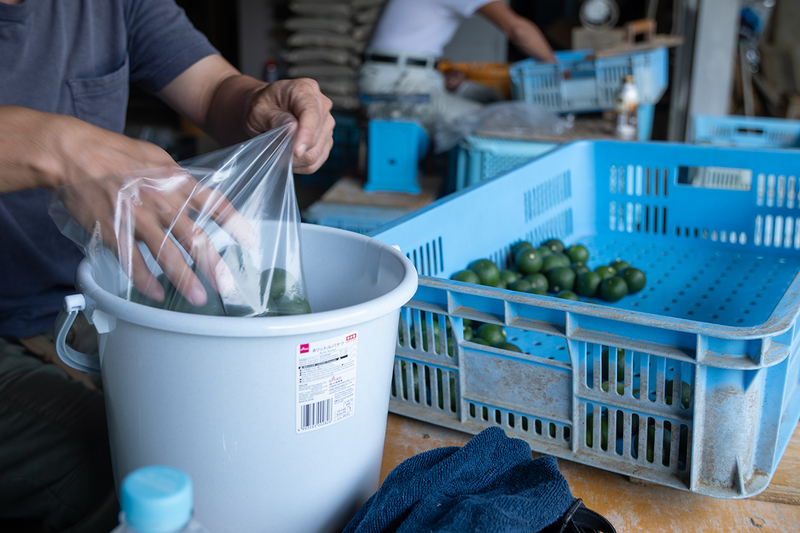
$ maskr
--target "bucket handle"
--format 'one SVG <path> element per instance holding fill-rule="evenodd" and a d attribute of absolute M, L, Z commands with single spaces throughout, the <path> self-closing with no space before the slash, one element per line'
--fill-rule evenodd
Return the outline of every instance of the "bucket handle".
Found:
<path fill-rule="evenodd" d="M 86 300 L 82 294 L 74 294 L 64 298 L 63 304 L 55 323 L 55 345 L 58 356 L 64 363 L 73 368 L 83 372 L 100 374 L 100 365 L 98 357 L 85 354 L 67 346 L 66 341 L 67 335 L 78 313 L 86 309 Z"/>

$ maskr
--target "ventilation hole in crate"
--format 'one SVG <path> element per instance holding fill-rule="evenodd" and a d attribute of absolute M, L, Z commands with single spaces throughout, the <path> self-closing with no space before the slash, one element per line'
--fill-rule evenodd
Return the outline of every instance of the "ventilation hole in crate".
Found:
<path fill-rule="evenodd" d="M 671 453 L 671 436 L 672 424 L 668 421 L 663 421 L 663 436 L 662 465 L 665 466 L 669 466 L 670 457 Z"/>
<path fill-rule="evenodd" d="M 655 419 L 651 417 L 647 417 L 647 427 L 646 450 L 646 458 L 647 462 L 654 463 L 655 433 Z"/>
<path fill-rule="evenodd" d="M 398 395 L 397 387 L 396 382 L 395 373 L 392 374 L 391 385 L 391 397 L 396 398 Z"/>
<path fill-rule="evenodd" d="M 487 407 L 485 406 L 482 407 L 482 412 L 481 416 L 483 420 L 488 422 L 489 418 L 489 411 Z"/>
<path fill-rule="evenodd" d="M 515 426 L 515 416 L 513 413 L 509 413 L 508 416 L 508 423 L 509 427 L 514 428 Z"/>
<path fill-rule="evenodd" d="M 425 399 L 424 403 L 429 406 L 432 406 L 432 401 L 431 394 L 432 390 L 431 381 L 431 368 L 426 365 L 423 367 L 424 371 L 424 383 Z"/>
<path fill-rule="evenodd" d="M 542 435 L 542 425 L 541 421 L 537 419 L 537 420 L 534 421 L 534 432 L 538 435 Z"/>
<path fill-rule="evenodd" d="M 604 407 L 601 410 L 601 437 L 600 448 L 604 451 L 608 451 L 608 441 L 611 436 L 609 430 L 610 427 L 609 422 L 609 410 Z"/>
<path fill-rule="evenodd" d="M 437 404 L 440 409 L 444 409 L 444 389 L 443 374 L 441 369 L 437 368 L 435 374 L 436 374 L 437 390 Z M 448 404 L 450 403 L 448 398 Z M 427 375 L 426 378 L 427 381 Z"/>
<path fill-rule="evenodd" d="M 500 410 L 496 409 L 494 410 L 495 414 L 495 423 L 499 425 L 503 424 L 502 423 L 502 414 Z"/>
<path fill-rule="evenodd" d="M 553 423 L 549 423 L 548 426 L 548 434 L 550 438 L 555 438 L 556 436 L 556 432 L 557 428 L 555 424 Z"/>
<path fill-rule="evenodd" d="M 677 466 L 679 470 L 684 471 L 687 469 L 688 442 L 689 427 L 684 424 L 680 424 L 679 431 L 678 464 Z"/>
<path fill-rule="evenodd" d="M 476 417 L 476 413 L 475 404 L 471 403 L 469 403 L 469 415 L 471 418 L 475 418 Z"/>
<path fill-rule="evenodd" d="M 527 432 L 529 429 L 529 421 L 527 417 L 523 416 L 521 425 L 523 431 Z"/>

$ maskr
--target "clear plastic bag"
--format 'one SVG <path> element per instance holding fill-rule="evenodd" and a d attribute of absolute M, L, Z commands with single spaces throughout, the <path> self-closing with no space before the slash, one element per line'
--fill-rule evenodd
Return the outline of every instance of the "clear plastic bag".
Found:
<path fill-rule="evenodd" d="M 172 311 L 219 316 L 269 316 L 311 313 L 304 279 L 300 247 L 300 219 L 291 168 L 295 124 L 290 124 L 267 132 L 244 143 L 182 162 L 180 168 L 164 168 L 107 177 L 62 188 L 54 194 L 49 213 L 64 234 L 79 245 L 93 266 L 95 279 L 104 289 L 130 301 Z M 195 275 L 205 291 L 205 303 L 185 296 L 197 285 Z M 95 207 L 104 201 L 108 204 L 109 216 L 90 216 L 104 211 Z M 161 228 L 153 228 L 153 220 L 159 220 Z M 155 240 L 151 234 L 162 230 Z"/>
<path fill-rule="evenodd" d="M 565 119 L 542 105 L 516 101 L 504 101 L 485 105 L 480 109 L 461 116 L 451 123 L 445 123 L 434 132 L 435 152 L 440 153 L 448 150 L 457 144 L 460 140 L 477 131 L 494 134 L 499 136 L 506 135 L 518 136 L 525 135 L 560 135 L 572 128 L 572 121 L 569 117 Z"/>

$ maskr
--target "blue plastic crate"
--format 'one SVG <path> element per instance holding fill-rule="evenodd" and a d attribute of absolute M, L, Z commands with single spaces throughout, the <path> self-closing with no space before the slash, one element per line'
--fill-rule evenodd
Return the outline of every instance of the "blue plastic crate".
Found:
<path fill-rule="evenodd" d="M 554 143 L 525 141 L 521 140 L 469 135 L 458 143 L 451 171 L 454 176 L 451 180 L 454 184 L 456 191 L 497 175 L 528 162 L 536 157 L 553 149 L 558 145 Z"/>
<path fill-rule="evenodd" d="M 303 219 L 307 222 L 346 230 L 364 234 L 371 232 L 392 221 L 409 213 L 411 209 L 394 208 L 374 206 L 315 202 L 303 212 Z"/>
<path fill-rule="evenodd" d="M 557 63 L 547 63 L 529 59 L 514 63 L 509 68 L 511 78 L 513 99 L 539 104 L 558 112 L 588 112 L 614 109 L 618 92 L 621 88 L 625 76 L 632 74 L 640 96 L 640 103 L 654 105 L 661 99 L 668 85 L 667 48 L 659 48 L 654 50 L 624 54 L 606 58 L 594 59 L 592 50 L 556 52 Z"/>
<path fill-rule="evenodd" d="M 768 485 L 800 416 L 800 359 L 796 326 L 800 301 L 800 199 L 798 195 L 800 156 L 791 150 L 749 150 L 662 143 L 583 141 L 563 146 L 519 168 L 456 193 L 384 227 L 372 235 L 407 252 L 421 275 L 417 294 L 402 311 L 391 401 L 391 411 L 474 434 L 493 424 L 530 443 L 534 450 L 658 483 L 716 497 L 739 498 L 757 494 Z M 522 239 L 537 243 L 553 236 L 589 247 L 591 269 L 621 256 L 647 273 L 646 288 L 617 302 L 572 301 L 450 281 L 448 277 L 478 258 L 492 258 L 501 268 L 508 265 L 510 245 Z M 523 354 L 464 341 L 463 319 L 501 325 Z"/>
<path fill-rule="evenodd" d="M 800 120 L 792 120 L 775 118 L 735 116 L 696 115 L 694 122 L 693 142 L 697 144 L 710 144 L 722 146 L 736 146 L 758 148 L 800 148 Z"/>

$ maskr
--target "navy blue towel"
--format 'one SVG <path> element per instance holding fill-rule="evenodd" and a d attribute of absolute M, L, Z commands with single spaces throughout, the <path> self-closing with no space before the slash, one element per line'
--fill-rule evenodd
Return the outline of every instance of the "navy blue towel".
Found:
<path fill-rule="evenodd" d="M 433 532 L 444 533 L 489 532 L 495 533 L 538 532 L 557 521 L 576 502 L 565 479 L 558 470 L 556 459 L 548 455 L 533 461 L 529 445 L 520 439 L 508 438 L 500 428 L 493 427 L 482 431 L 462 447 L 442 447 L 411 457 L 392 470 L 380 488 L 350 521 L 343 533 L 379 533 L 387 532 L 410 533 Z"/>

